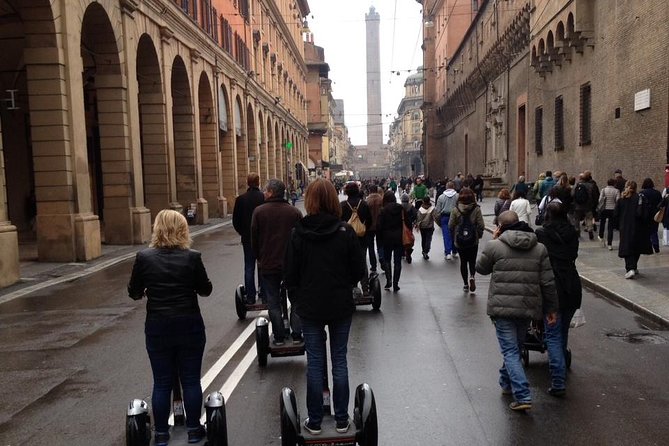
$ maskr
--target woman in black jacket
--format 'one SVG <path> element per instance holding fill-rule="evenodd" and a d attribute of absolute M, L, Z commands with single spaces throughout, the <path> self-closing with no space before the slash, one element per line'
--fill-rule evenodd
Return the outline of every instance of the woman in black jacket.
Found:
<path fill-rule="evenodd" d="M 187 221 L 183 215 L 173 210 L 162 210 L 156 215 L 150 247 L 137 253 L 128 287 L 128 296 L 135 300 L 147 297 L 145 329 L 146 344 L 154 379 L 152 406 L 155 423 L 155 446 L 168 445 L 169 435 L 168 419 L 170 412 L 173 378 L 178 375 L 182 384 L 189 444 L 199 442 L 207 435 L 199 420 L 202 408 L 202 391 L 200 383 L 202 359 L 206 340 L 205 330 L 196 295 L 208 296 L 213 290 L 199 252 L 190 249 L 191 241 Z"/>
<path fill-rule="evenodd" d="M 579 242 L 579 232 L 569 220 L 568 215 L 568 208 L 561 202 L 555 200 L 546 205 L 546 217 L 544 225 L 536 229 L 537 240 L 546 246 L 554 275 L 559 302 L 559 310 L 557 322 L 554 326 L 544 323 L 545 333 L 545 339 L 549 356 L 549 367 L 552 379 L 552 384 L 548 392 L 558 397 L 565 393 L 565 380 L 566 374 L 565 355 L 570 355 L 568 348 L 568 331 L 575 312 L 581 306 L 582 296 L 582 287 L 580 277 L 576 268 L 575 261 L 578 256 Z"/>
<path fill-rule="evenodd" d="M 398 285 L 402 267 L 401 261 L 404 250 L 403 242 L 402 238 L 403 224 L 411 230 L 412 225 L 406 212 L 401 204 L 397 203 L 396 197 L 392 191 L 385 191 L 383 198 L 383 207 L 379 214 L 377 226 L 377 236 L 384 247 L 384 256 L 386 280 L 385 289 L 390 289 L 392 283 L 393 290 L 397 291 L 400 289 Z M 393 268 L 391 271 L 391 256 L 393 260 Z"/>
<path fill-rule="evenodd" d="M 349 401 L 349 391 L 347 361 L 347 346 L 352 316 L 355 308 L 352 289 L 365 273 L 365 260 L 359 247 L 358 238 L 351 226 L 341 220 L 341 210 L 336 191 L 329 181 L 318 178 L 307 187 L 304 204 L 307 215 L 296 224 L 288 244 L 284 264 L 284 281 L 302 323 L 303 336 L 307 355 L 307 404 L 308 416 L 303 426 L 313 434 L 320 433 L 323 414 L 322 399 L 323 379 L 326 361 L 326 341 L 325 326 L 328 325 L 333 377 L 333 400 L 337 432 L 346 433 L 349 427 L 348 405 Z"/>
<path fill-rule="evenodd" d="M 638 262 L 641 254 L 649 255 L 653 253 L 650 237 L 652 219 L 644 219 L 639 215 L 640 211 L 639 195 L 637 192 L 637 183 L 628 179 L 620 200 L 617 201 L 613 219 L 619 230 L 619 243 L 618 256 L 625 260 L 626 279 L 633 279 L 638 273 Z"/>

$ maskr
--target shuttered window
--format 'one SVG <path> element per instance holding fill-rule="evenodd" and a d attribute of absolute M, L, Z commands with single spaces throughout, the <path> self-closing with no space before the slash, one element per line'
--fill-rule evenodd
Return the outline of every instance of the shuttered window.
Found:
<path fill-rule="evenodd" d="M 557 151 L 564 150 L 564 125 L 563 102 L 563 96 L 558 96 L 555 100 L 554 121 L 554 149 Z"/>
<path fill-rule="evenodd" d="M 579 145 L 583 146 L 586 145 L 590 145 L 592 141 L 591 128 L 591 115 L 592 111 L 591 92 L 591 86 L 588 82 L 580 87 L 580 114 L 579 137 Z"/>
<path fill-rule="evenodd" d="M 537 107 L 535 110 L 535 150 L 536 154 L 541 155 L 543 152 L 543 111 L 542 107 Z"/>

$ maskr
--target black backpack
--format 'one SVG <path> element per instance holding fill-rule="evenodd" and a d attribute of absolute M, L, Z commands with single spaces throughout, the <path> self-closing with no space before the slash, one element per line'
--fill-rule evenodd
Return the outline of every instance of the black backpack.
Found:
<path fill-rule="evenodd" d="M 589 199 L 589 193 L 587 188 L 584 183 L 579 183 L 576 187 L 574 193 L 574 199 L 575 203 L 580 204 L 582 205 L 587 203 Z"/>
<path fill-rule="evenodd" d="M 476 245 L 478 237 L 476 225 L 471 220 L 471 215 L 473 211 L 461 214 L 461 220 L 456 228 L 455 237 L 459 249 L 472 247 Z"/>

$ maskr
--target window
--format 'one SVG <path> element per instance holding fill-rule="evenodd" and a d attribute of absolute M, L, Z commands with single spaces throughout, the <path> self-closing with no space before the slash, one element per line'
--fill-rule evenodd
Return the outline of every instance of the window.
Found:
<path fill-rule="evenodd" d="M 543 152 L 543 111 L 542 107 L 537 107 L 535 110 L 535 150 L 536 154 L 541 155 Z"/>
<path fill-rule="evenodd" d="M 564 126 L 563 103 L 563 96 L 559 96 L 555 99 L 554 132 L 554 149 L 557 151 L 564 150 Z"/>
<path fill-rule="evenodd" d="M 592 110 L 591 95 L 591 86 L 588 82 L 580 87 L 580 114 L 579 137 L 579 145 L 582 146 L 591 144 L 591 114 Z"/>
<path fill-rule="evenodd" d="M 221 44 L 222 48 L 230 54 L 232 54 L 233 40 L 232 28 L 229 24 L 228 20 L 222 15 L 220 17 L 221 39 Z"/>

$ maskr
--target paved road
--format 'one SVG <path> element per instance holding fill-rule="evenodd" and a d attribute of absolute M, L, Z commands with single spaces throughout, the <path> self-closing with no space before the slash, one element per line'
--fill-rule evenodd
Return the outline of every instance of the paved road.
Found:
<path fill-rule="evenodd" d="M 586 292 L 583 301 L 588 324 L 572 332 L 573 366 L 568 378 L 569 394 L 564 400 L 545 395 L 549 382 L 545 355 L 531 353 L 529 373 L 535 406 L 528 416 L 511 412 L 497 385 L 497 369 L 501 363 L 493 328 L 485 313 L 487 280 L 479 277 L 477 295 L 463 295 L 457 262 L 446 262 L 440 254 L 441 237 L 435 235 L 433 257 L 427 263 L 415 252 L 413 265 L 405 265 L 398 293 L 385 292 L 380 313 L 362 306 L 354 316 L 349 353 L 351 387 L 365 381 L 373 387 L 377 399 L 381 445 L 506 445 L 536 442 L 543 444 L 667 444 L 666 409 L 669 399 L 666 383 L 666 366 L 669 362 L 669 336 L 650 322 L 624 308 Z M 0 400 L 0 445 L 122 445 L 124 408 L 131 397 L 150 398 L 151 378 L 143 340 L 144 305 L 127 299 L 125 289 L 132 261 L 127 261 L 71 282 L 64 283 L 0 304 Z M 223 388 L 229 396 L 227 406 L 231 445 L 279 445 L 278 394 L 285 384 L 296 389 L 299 404 L 304 414 L 305 358 L 270 359 L 266 369 L 259 369 L 255 363 L 253 339 L 248 328 L 253 320 L 237 321 L 232 296 L 241 273 L 241 249 L 231 228 L 227 227 L 198 237 L 194 248 L 199 249 L 214 283 L 214 294 L 201 300 L 208 338 L 203 370 L 220 369 L 206 391 Z M 215 366 L 223 356 L 224 367 Z"/>

